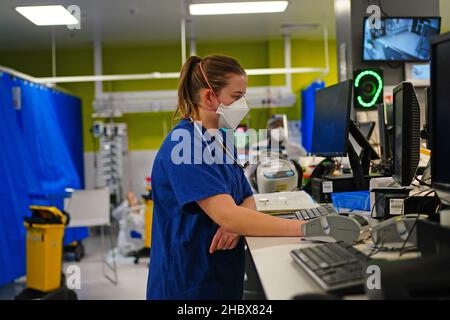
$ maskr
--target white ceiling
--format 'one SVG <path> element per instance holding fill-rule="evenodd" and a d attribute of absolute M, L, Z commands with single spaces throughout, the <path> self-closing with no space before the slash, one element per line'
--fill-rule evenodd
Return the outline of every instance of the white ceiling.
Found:
<path fill-rule="evenodd" d="M 180 41 L 180 23 L 183 9 L 182 0 L 29 0 L 0 0 L 0 49 L 47 49 L 51 48 L 52 29 L 55 30 L 57 47 L 71 47 L 88 46 L 92 43 L 95 32 L 100 32 L 104 44 L 125 44 Z M 271 37 L 282 37 L 281 25 L 287 23 L 326 23 L 329 30 L 330 37 L 334 37 L 335 27 L 333 0 L 290 0 L 286 12 L 282 13 L 242 15 L 210 16 L 199 16 L 191 17 L 192 33 L 198 41 L 227 39 L 231 40 L 264 39 Z M 17 13 L 14 8 L 20 5 L 37 5 L 40 4 L 62 4 L 66 6 L 73 4 L 80 6 L 82 17 L 81 30 L 69 30 L 66 26 L 48 27 L 37 27 Z M 319 28 L 315 30 L 297 30 L 293 32 L 293 36 L 300 36 L 320 38 L 322 34 Z M 191 3 L 208 2 L 225 2 L 217 0 L 196 0 Z"/>
<path fill-rule="evenodd" d="M 100 33 L 105 45 L 120 44 L 155 43 L 180 41 L 180 20 L 182 16 L 182 0 L 0 0 L 0 50 L 33 49 L 51 49 L 52 29 L 56 34 L 56 48 L 67 47 L 85 47 L 90 46 L 96 33 Z M 331 38 L 335 36 L 334 0 L 289 0 L 289 5 L 285 13 L 242 15 L 210 16 L 198 16 L 192 17 L 192 33 L 198 41 L 207 40 L 220 40 L 225 39 L 232 40 L 265 39 L 272 37 L 282 37 L 281 25 L 287 23 L 315 23 L 326 24 Z M 69 30 L 66 26 L 48 27 L 37 27 L 17 13 L 14 8 L 20 5 L 37 5 L 40 4 L 62 4 L 66 6 L 73 4 L 80 6 L 82 18 L 81 30 Z M 442 30 L 450 30 L 450 0 L 440 0 L 440 11 L 443 18 Z M 321 30 L 295 30 L 292 36 L 303 37 L 322 38 Z M 192 3 L 207 2 L 224 2 L 224 0 L 193 0 Z"/>

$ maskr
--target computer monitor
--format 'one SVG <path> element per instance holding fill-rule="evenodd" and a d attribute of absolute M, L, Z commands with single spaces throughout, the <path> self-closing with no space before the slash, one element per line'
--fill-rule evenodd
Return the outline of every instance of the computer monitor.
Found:
<path fill-rule="evenodd" d="M 425 122 L 423 128 L 424 133 L 422 137 L 426 139 L 426 145 L 427 149 L 431 150 L 431 109 L 432 111 L 431 104 L 431 89 L 432 88 L 428 87 L 425 90 Z"/>
<path fill-rule="evenodd" d="M 352 80 L 347 80 L 326 88 L 322 89 L 316 91 L 312 141 L 311 154 L 316 155 L 330 157 L 347 156 L 347 149 L 349 126 L 349 121 L 352 98 Z"/>
<path fill-rule="evenodd" d="M 450 32 L 443 35 L 433 38 L 431 42 L 431 103 L 430 107 L 431 125 L 431 145 L 432 149 L 431 160 L 431 167 L 432 185 L 442 203 L 446 205 L 450 205 L 450 151 L 449 143 L 450 135 L 450 83 L 449 79 L 450 69 Z"/>
<path fill-rule="evenodd" d="M 392 122 L 389 126 L 387 119 L 388 117 L 387 113 L 388 105 L 379 104 L 377 107 L 378 119 L 378 128 L 379 132 L 380 146 L 381 158 L 383 165 L 390 167 L 392 160 Z M 392 105 L 389 106 L 389 108 L 392 112 Z"/>
<path fill-rule="evenodd" d="M 393 91 L 394 111 L 394 147 L 393 170 L 393 176 L 395 181 L 402 186 L 409 186 L 415 176 L 420 156 L 420 107 L 412 84 L 407 82 L 403 82 L 396 86 Z"/>
<path fill-rule="evenodd" d="M 440 33 L 440 17 L 389 17 L 380 19 L 380 28 L 372 28 L 371 24 L 371 20 L 366 17 L 364 21 L 363 57 L 363 61 L 430 61 L 430 53 L 429 42 L 430 38 Z"/>

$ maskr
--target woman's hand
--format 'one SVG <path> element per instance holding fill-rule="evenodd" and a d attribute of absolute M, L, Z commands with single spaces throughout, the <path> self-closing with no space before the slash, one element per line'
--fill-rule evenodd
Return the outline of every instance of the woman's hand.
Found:
<path fill-rule="evenodd" d="M 219 228 L 214 236 L 210 246 L 209 252 L 212 254 L 214 251 L 219 250 L 227 250 L 234 249 L 238 243 L 240 237 L 239 235 L 234 233 L 228 232 L 222 227 L 219 227 Z"/>

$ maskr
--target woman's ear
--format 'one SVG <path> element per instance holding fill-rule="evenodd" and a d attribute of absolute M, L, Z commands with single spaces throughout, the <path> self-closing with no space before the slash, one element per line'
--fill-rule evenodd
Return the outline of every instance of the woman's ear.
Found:
<path fill-rule="evenodd" d="M 200 105 L 209 109 L 215 108 L 217 103 L 217 99 L 215 95 L 212 91 L 211 89 L 201 89 L 199 94 L 200 96 Z"/>

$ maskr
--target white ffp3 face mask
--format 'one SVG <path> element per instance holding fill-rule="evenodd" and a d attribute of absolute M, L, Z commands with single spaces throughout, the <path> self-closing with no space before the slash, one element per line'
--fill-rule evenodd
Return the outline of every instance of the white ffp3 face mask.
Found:
<path fill-rule="evenodd" d="M 221 102 L 216 112 L 219 116 L 219 120 L 218 127 L 221 128 L 226 128 L 235 130 L 241 121 L 242 121 L 249 111 L 249 108 L 246 101 L 244 97 L 242 97 L 229 105 L 227 107 Z"/>

